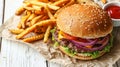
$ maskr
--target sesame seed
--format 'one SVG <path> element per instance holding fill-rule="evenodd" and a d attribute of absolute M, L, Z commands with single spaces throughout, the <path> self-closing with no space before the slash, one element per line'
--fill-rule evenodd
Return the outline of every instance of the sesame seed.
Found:
<path fill-rule="evenodd" d="M 87 29 L 87 27 L 84 28 Z"/>
<path fill-rule="evenodd" d="M 89 27 L 87 30 L 90 31 Z"/>
<path fill-rule="evenodd" d="M 103 26 L 106 27 L 106 24 Z"/>
<path fill-rule="evenodd" d="M 100 25 L 98 23 L 95 24 Z"/>

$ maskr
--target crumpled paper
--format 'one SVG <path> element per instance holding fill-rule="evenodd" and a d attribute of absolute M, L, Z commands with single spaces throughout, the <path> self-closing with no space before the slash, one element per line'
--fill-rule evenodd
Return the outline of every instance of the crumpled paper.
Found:
<path fill-rule="evenodd" d="M 20 21 L 20 17 L 16 16 L 14 16 L 12 17 L 5 22 L 0 28 L 0 36 L 13 41 L 16 42 L 17 42 L 28 45 L 33 48 L 35 49 L 49 61 L 51 62 L 60 64 L 66 67 L 112 67 L 113 63 L 114 65 L 116 61 L 120 59 L 120 27 L 114 28 L 113 33 L 114 38 L 114 42 L 113 46 L 114 45 L 111 50 L 111 52 L 107 53 L 101 57 L 97 59 L 88 61 L 84 61 L 78 60 L 74 58 L 69 57 L 67 56 L 57 49 L 56 49 L 51 46 L 53 44 L 46 44 L 42 42 L 44 41 L 39 41 L 32 43 L 27 43 L 20 40 L 16 40 L 15 37 L 16 35 L 11 34 L 9 31 L 9 29 L 11 29 L 16 28 L 19 21 Z M 94 1 L 100 4 L 102 2 L 98 2 L 97 0 Z"/>

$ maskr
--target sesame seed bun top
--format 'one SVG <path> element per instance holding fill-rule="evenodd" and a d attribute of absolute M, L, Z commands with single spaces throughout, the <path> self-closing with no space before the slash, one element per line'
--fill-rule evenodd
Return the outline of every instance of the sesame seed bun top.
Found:
<path fill-rule="evenodd" d="M 62 31 L 76 37 L 84 38 L 89 39 L 103 37 L 110 33 L 111 33 L 111 32 L 113 28 L 112 20 L 111 19 L 108 15 L 103 9 L 102 11 L 102 8 L 97 6 L 96 8 L 96 6 L 81 4 L 75 4 L 67 7 L 65 7 L 61 9 L 56 13 L 57 23 L 58 28 Z"/>

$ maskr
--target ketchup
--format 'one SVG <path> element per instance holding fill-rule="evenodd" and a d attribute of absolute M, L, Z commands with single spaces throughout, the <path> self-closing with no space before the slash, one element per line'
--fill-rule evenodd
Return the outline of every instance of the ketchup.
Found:
<path fill-rule="evenodd" d="M 111 17 L 112 18 L 116 19 L 120 19 L 120 6 L 112 5 L 113 6 L 109 6 L 106 10 Z"/>

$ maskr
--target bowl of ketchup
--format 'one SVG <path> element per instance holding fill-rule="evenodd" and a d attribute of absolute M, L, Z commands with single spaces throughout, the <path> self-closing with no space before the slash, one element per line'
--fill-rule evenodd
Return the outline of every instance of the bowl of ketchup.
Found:
<path fill-rule="evenodd" d="M 118 26 L 120 26 L 120 2 L 114 1 L 112 2 L 106 3 L 103 7 L 103 8 L 108 14 L 111 18 L 115 27 Z"/>

